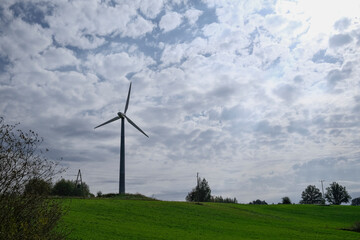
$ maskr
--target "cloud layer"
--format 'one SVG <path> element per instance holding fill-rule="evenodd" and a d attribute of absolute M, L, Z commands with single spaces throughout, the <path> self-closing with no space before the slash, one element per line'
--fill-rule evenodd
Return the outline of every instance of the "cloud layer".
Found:
<path fill-rule="evenodd" d="M 360 91 L 359 84 L 360 26 L 357 16 L 360 11 L 360 3 L 348 1 L 330 4 L 320 1 L 317 8 L 306 1 L 243 1 L 239 2 L 229 1 L 91 1 L 87 2 L 49 1 L 13 1 L 0 3 L 0 113 L 9 123 L 21 122 L 22 128 L 33 129 L 45 138 L 45 145 L 51 150 L 48 158 L 59 159 L 69 168 L 64 177 L 73 179 L 80 168 L 92 192 L 116 192 L 118 188 L 119 144 L 120 125 L 116 122 L 93 131 L 93 127 L 113 117 L 124 108 L 129 82 L 134 82 L 128 114 L 151 138 L 146 138 L 130 125 L 126 126 L 126 174 L 128 192 L 137 192 L 167 200 L 183 200 L 196 182 L 196 171 L 208 180 L 214 194 L 226 197 L 235 197 L 241 202 L 249 202 L 258 198 L 277 203 L 286 195 L 299 202 L 301 193 L 309 184 L 320 186 L 318 180 L 336 181 L 346 186 L 353 198 L 360 195 L 359 173 L 360 167 L 359 149 Z M 326 14 L 322 9 L 321 3 L 328 4 Z"/>

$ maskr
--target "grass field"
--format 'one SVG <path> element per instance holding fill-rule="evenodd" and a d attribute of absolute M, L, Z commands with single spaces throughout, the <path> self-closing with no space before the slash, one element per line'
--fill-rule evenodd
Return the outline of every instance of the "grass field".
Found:
<path fill-rule="evenodd" d="M 340 229 L 352 227 L 355 222 L 360 221 L 360 207 L 346 206 L 287 205 L 246 205 L 236 204 L 206 203 L 199 205 L 192 203 L 178 202 L 108 199 L 64 199 L 64 204 L 70 207 L 68 214 L 64 218 L 64 222 L 72 228 L 70 239 L 154 239 L 278 239 L 322 239 L 326 240 L 335 239 L 342 240 L 349 239 L 360 240 L 360 233 Z"/>

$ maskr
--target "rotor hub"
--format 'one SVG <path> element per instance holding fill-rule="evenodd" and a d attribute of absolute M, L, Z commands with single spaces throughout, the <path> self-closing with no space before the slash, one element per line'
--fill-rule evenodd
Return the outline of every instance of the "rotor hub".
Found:
<path fill-rule="evenodd" d="M 117 114 L 120 118 L 124 118 L 124 114 L 120 112 L 117 113 Z"/>

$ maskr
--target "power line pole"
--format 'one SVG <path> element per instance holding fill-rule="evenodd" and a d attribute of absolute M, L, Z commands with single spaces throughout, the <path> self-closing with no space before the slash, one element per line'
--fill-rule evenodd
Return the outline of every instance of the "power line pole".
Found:
<path fill-rule="evenodd" d="M 81 188 L 81 192 L 83 196 L 84 194 L 83 187 L 83 183 L 80 169 L 79 168 L 76 181 L 75 185 L 77 188 Z"/>
<path fill-rule="evenodd" d="M 325 180 L 320 180 L 322 188 L 323 199 L 324 198 L 325 198 L 324 192 L 323 183 Z"/>
<path fill-rule="evenodd" d="M 199 204 L 199 174 L 197 171 L 197 192 L 196 190 L 197 197 L 197 201 Z"/>

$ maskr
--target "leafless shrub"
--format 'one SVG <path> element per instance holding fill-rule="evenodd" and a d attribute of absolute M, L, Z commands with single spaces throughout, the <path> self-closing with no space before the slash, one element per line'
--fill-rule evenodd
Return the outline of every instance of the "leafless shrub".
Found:
<path fill-rule="evenodd" d="M 30 194 L 24 192 L 26 185 L 33 179 L 40 179 L 50 183 L 57 172 L 58 174 L 57 165 L 55 162 L 47 160 L 39 147 L 43 140 L 33 131 L 25 132 L 18 128 L 19 124 L 13 125 L 5 124 L 3 117 L 0 117 L 0 216 L 0 239 L 65 239 L 67 230 L 59 228 L 58 224 L 61 219 L 63 212 L 60 201 L 49 199 L 47 195 L 43 194 Z"/>

